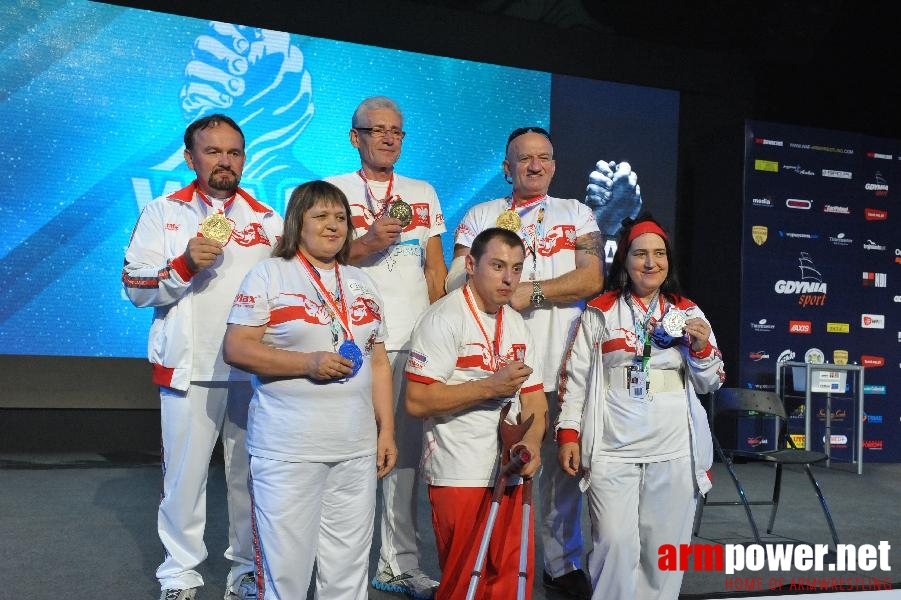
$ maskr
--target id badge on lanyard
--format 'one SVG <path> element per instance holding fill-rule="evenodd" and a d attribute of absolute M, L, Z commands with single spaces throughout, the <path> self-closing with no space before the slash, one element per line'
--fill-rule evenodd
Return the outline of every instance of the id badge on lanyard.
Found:
<path fill-rule="evenodd" d="M 629 365 L 625 370 L 627 381 L 626 383 L 628 388 L 630 398 L 643 400 L 646 398 L 648 390 L 648 374 L 640 364 Z"/>
<path fill-rule="evenodd" d="M 651 343 L 650 336 L 646 334 L 645 341 L 643 345 L 643 353 L 640 358 L 636 357 L 634 363 L 626 368 L 627 385 L 630 398 L 645 400 L 649 391 L 650 380 L 649 375 L 649 363 L 651 355 Z"/>

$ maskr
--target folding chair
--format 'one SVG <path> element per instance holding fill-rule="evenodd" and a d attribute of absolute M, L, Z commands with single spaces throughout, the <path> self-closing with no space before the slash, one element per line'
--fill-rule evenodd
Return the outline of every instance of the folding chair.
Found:
<path fill-rule="evenodd" d="M 803 465 L 817 495 L 830 529 L 833 541 L 837 548 L 839 541 L 833 520 L 820 486 L 809 465 L 825 461 L 827 457 L 825 453 L 798 449 L 788 433 L 787 415 L 780 397 L 774 392 L 737 388 L 721 388 L 713 396 L 710 418 L 715 426 L 718 418 L 728 416 L 759 420 L 775 426 L 776 449 L 756 451 L 752 449 L 723 448 L 714 432 L 713 439 L 714 448 L 726 467 L 737 491 L 739 501 L 708 501 L 702 497 L 695 519 L 693 533 L 697 537 L 705 506 L 743 506 L 756 542 L 762 544 L 757 525 L 751 511 L 751 505 L 767 505 L 772 507 L 766 532 L 771 535 L 780 499 L 783 465 Z M 748 501 L 744 487 L 738 478 L 733 463 L 735 458 L 776 464 L 776 471 L 771 501 Z"/>

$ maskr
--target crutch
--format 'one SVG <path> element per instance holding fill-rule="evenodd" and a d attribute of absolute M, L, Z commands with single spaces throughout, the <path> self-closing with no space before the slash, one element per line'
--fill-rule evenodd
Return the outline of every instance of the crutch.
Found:
<path fill-rule="evenodd" d="M 514 425 L 504 421 L 510 407 L 509 402 L 501 411 L 499 427 L 499 433 L 501 444 L 501 464 L 495 481 L 490 510 L 479 548 L 467 593 L 466 600 L 474 600 L 478 585 L 483 569 L 492 533 L 508 479 L 531 460 L 531 453 L 523 446 L 512 447 L 520 441 L 531 426 L 533 421 L 532 415 L 523 423 Z M 517 598 L 521 600 L 525 599 L 525 586 L 528 555 L 528 521 L 531 503 L 531 479 L 524 479 L 523 486 L 528 484 L 529 504 L 524 509 L 523 522 L 524 528 L 520 546 L 520 562 Z M 523 493 L 523 501 L 525 506 L 525 487 Z M 508 455 L 510 461 L 504 463 Z"/>

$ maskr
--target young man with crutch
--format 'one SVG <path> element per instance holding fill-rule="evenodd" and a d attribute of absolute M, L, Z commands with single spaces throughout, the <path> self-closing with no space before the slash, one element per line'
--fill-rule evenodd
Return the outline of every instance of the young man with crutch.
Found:
<path fill-rule="evenodd" d="M 519 314 L 506 305 L 518 285 L 526 252 L 516 233 L 492 227 L 478 234 L 465 261 L 469 282 L 432 305 L 422 316 L 414 330 L 407 372 L 406 408 L 413 416 L 426 418 L 422 473 L 428 485 L 442 578 L 435 600 L 465 598 L 490 508 L 493 488 L 501 453 L 497 424 L 502 410 L 508 405 L 507 422 L 531 423 L 516 444 L 530 455 L 518 473 L 527 478 L 537 473 L 540 463 L 539 449 L 546 427 L 547 403 L 540 374 L 542 370 L 537 349 Z M 531 597 L 533 570 L 533 528 L 528 526 L 525 569 L 520 568 L 520 542 L 523 531 L 523 495 L 518 476 L 509 478 L 496 513 L 494 528 L 504 535 L 495 535 L 489 546 L 475 597 L 516 598 L 519 571 L 526 571 L 525 598 Z"/>

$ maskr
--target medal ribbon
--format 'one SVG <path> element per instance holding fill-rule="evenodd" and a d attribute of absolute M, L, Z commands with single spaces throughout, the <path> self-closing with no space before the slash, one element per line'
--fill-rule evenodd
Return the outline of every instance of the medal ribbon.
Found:
<path fill-rule="evenodd" d="M 382 200 L 377 200 L 369 184 L 369 182 L 362 168 L 357 173 L 364 182 L 366 199 L 369 208 L 375 218 L 381 218 L 386 212 L 391 202 L 393 186 L 395 177 L 393 171 L 389 180 L 385 196 Z M 377 201 L 381 206 L 380 211 L 376 214 L 373 201 Z"/>
<path fill-rule="evenodd" d="M 212 208 L 213 204 L 211 200 L 203 193 L 199 186 L 196 186 L 196 191 L 201 200 L 209 207 Z M 224 202 L 223 209 L 219 210 L 220 214 L 228 210 L 233 203 L 237 195 L 237 192 Z"/>
<path fill-rule="evenodd" d="M 636 331 L 636 335 L 643 341 L 643 351 L 641 360 L 642 368 L 647 373 L 650 367 L 648 367 L 651 355 L 651 336 L 648 330 L 648 325 L 655 311 L 654 306 L 660 301 L 662 313 L 662 299 L 660 299 L 660 291 L 658 288 L 648 305 L 643 322 L 636 318 L 635 312 L 635 308 L 632 301 L 632 293 L 626 294 L 626 302 L 632 313 L 634 326 Z M 638 303 L 643 310 L 644 307 L 639 299 Z"/>
<path fill-rule="evenodd" d="M 503 306 L 499 306 L 495 324 L 495 332 L 493 342 L 489 337 L 486 328 L 479 315 L 479 311 L 467 283 L 464 285 L 463 292 L 468 307 L 482 334 L 492 351 L 492 358 L 490 366 L 493 371 L 497 371 L 499 364 L 502 335 L 503 321 Z"/>
<path fill-rule="evenodd" d="M 339 268 L 339 263 L 335 263 L 336 286 L 338 291 L 338 301 L 336 301 L 334 296 L 325 287 L 318 272 L 304 255 L 298 250 L 297 255 L 305 272 L 322 300 L 326 303 L 333 316 L 337 317 L 348 341 L 353 341 L 353 335 L 349 325 L 350 321 L 344 296 L 341 292 L 342 286 Z M 340 301 L 340 310 L 337 302 Z"/>
<path fill-rule="evenodd" d="M 528 208 L 540 201 L 537 217 L 536 230 L 530 241 L 527 235 L 519 234 L 527 249 L 527 252 L 531 252 L 533 268 L 531 278 L 534 279 L 537 268 L 537 252 L 539 244 L 544 244 L 545 230 L 544 219 L 547 200 L 547 195 L 543 194 L 523 201 L 519 206 Z M 508 206 L 506 209 L 516 213 L 515 199 L 511 196 L 508 200 Z"/>

